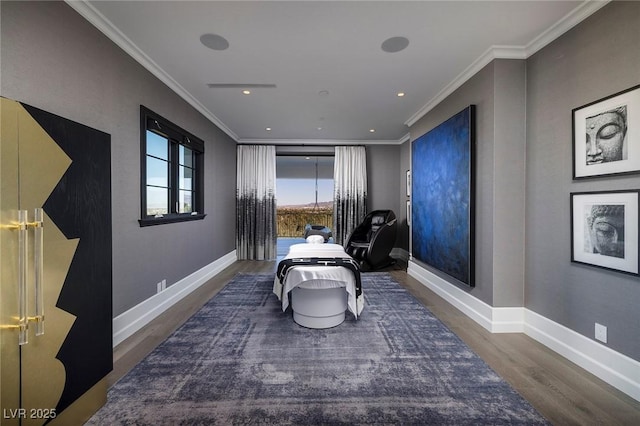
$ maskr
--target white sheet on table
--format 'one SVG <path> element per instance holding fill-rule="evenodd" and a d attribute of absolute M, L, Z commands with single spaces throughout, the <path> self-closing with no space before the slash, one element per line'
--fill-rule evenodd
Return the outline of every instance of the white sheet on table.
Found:
<path fill-rule="evenodd" d="M 296 287 L 320 289 L 329 288 L 345 287 L 348 294 L 348 310 L 353 313 L 356 318 L 363 311 L 364 303 L 362 294 L 356 300 L 355 277 L 352 271 L 345 267 L 327 266 L 296 266 L 291 268 L 286 276 L 283 291 L 283 284 L 276 275 L 273 291 L 282 302 L 282 310 L 285 311 L 289 305 L 289 292 Z M 324 244 L 308 244 L 304 243 L 292 245 L 284 259 L 317 257 L 340 258 L 351 258 L 341 245 L 328 243 Z"/>

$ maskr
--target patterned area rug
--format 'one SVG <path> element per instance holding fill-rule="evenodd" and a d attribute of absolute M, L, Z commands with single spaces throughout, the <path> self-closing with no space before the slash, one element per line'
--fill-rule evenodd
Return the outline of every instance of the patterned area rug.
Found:
<path fill-rule="evenodd" d="M 107 404 L 87 423 L 91 425 L 255 425 L 476 425 L 547 424 L 545 419 L 432 314 L 386 273 L 367 273 L 362 275 L 366 307 L 357 322 L 349 312 L 344 323 L 335 328 L 320 330 L 306 329 L 294 323 L 290 309 L 284 314 L 276 297 L 272 293 L 273 275 L 239 274 L 187 322 L 109 390 Z"/>

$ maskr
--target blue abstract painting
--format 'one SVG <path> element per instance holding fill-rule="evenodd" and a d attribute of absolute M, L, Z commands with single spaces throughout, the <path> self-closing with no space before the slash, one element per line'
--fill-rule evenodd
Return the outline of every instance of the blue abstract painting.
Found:
<path fill-rule="evenodd" d="M 474 286 L 474 202 L 473 168 L 474 124 L 474 106 L 471 105 L 414 141 L 412 145 L 412 196 L 412 254 L 415 259 L 433 267 L 469 286 Z"/>

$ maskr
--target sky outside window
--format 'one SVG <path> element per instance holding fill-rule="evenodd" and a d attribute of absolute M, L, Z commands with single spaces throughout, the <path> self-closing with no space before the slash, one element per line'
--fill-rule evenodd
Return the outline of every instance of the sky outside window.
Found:
<path fill-rule="evenodd" d="M 276 157 L 276 197 L 278 206 L 313 206 L 316 201 L 316 180 L 318 194 L 317 199 L 318 203 L 333 202 L 334 196 L 334 156 L 294 155 L 282 155 Z"/>
<path fill-rule="evenodd" d="M 276 191 L 277 205 L 281 206 L 315 204 L 315 179 L 302 179 L 282 178 L 276 180 Z M 318 202 L 329 202 L 333 201 L 333 179 L 318 179 Z"/>

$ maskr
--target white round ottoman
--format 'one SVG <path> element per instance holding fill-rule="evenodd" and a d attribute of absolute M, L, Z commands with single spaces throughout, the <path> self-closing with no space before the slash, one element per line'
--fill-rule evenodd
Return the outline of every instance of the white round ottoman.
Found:
<path fill-rule="evenodd" d="M 291 302 L 293 313 L 293 318 L 296 323 L 304 327 L 318 329 L 334 327 L 341 324 L 345 319 L 345 313 L 347 309 L 348 297 L 347 290 L 343 287 L 318 289 L 316 288 L 306 288 L 298 286 L 291 290 Z"/>

